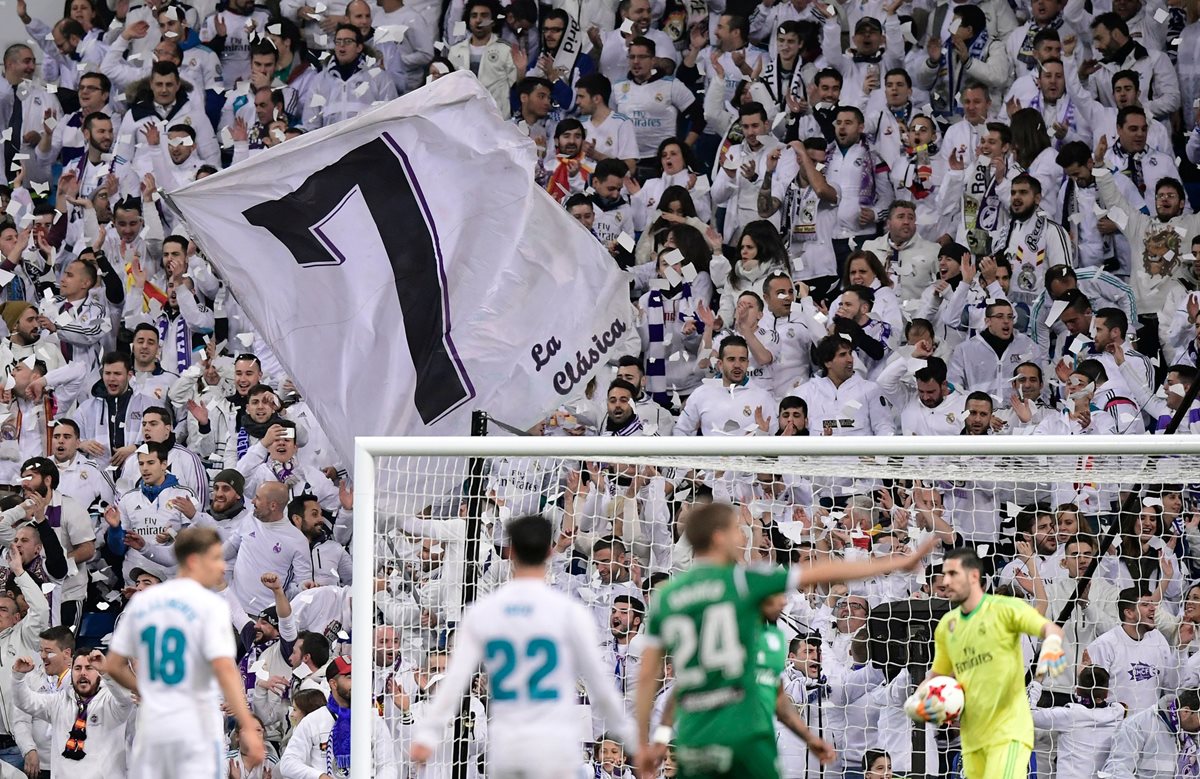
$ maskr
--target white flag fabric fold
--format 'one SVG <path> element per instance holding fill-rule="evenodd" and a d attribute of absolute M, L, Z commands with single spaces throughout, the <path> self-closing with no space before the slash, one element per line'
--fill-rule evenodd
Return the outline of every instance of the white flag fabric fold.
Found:
<path fill-rule="evenodd" d="M 167 194 L 167 203 L 186 219 L 189 232 L 230 285 L 241 307 L 300 389 L 344 459 L 352 461 L 354 435 L 467 435 L 471 410 L 482 409 L 518 426 L 529 427 L 562 402 L 579 396 L 592 373 L 611 357 L 614 345 L 633 336 L 634 321 L 625 278 L 598 241 L 533 182 L 535 147 L 528 137 L 499 117 L 487 91 L 469 73 L 454 73 L 358 117 L 288 141 L 245 162 Z"/>

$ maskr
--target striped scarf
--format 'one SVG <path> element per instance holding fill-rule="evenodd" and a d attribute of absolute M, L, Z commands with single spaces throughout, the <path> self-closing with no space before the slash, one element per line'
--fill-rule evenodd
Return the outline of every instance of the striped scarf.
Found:
<path fill-rule="evenodd" d="M 943 109 L 942 113 L 961 116 L 965 113 L 958 101 L 958 95 L 964 82 L 965 67 L 956 72 L 955 67 L 956 50 L 950 38 L 944 42 L 938 72 L 939 79 L 944 73 L 946 78 L 946 95 L 934 94 L 934 103 Z M 985 29 L 977 35 L 968 48 L 968 60 L 983 60 L 989 41 L 989 32 Z"/>
<path fill-rule="evenodd" d="M 665 301 L 666 297 L 661 290 L 651 290 L 647 300 L 647 323 L 649 344 L 646 351 L 646 389 L 655 401 L 665 405 L 670 401 L 667 392 L 667 345 Z M 677 320 L 685 316 L 695 316 L 691 301 L 691 284 L 683 281 L 681 294 L 677 298 L 676 312 L 673 318 Z M 703 327 L 696 319 L 698 331 Z"/>
<path fill-rule="evenodd" d="M 69 733 L 62 756 L 67 759 L 78 761 L 86 758 L 85 745 L 87 734 L 87 710 L 91 699 L 77 698 L 77 713 L 72 727 Z"/>

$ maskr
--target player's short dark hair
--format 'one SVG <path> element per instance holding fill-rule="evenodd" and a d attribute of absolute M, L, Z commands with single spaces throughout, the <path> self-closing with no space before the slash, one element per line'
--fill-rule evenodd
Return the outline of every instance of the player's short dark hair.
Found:
<path fill-rule="evenodd" d="M 219 546 L 223 543 L 221 537 L 215 528 L 206 526 L 190 526 L 180 531 L 176 537 L 174 549 L 178 563 L 182 566 L 192 557 L 205 553 L 214 546 Z M 155 447 L 160 445 L 150 444 L 150 448 L 153 452 Z M 162 461 L 166 461 L 165 454 Z"/>
<path fill-rule="evenodd" d="M 75 647 L 75 636 L 72 630 L 65 626 L 60 625 L 48 628 L 39 633 L 40 639 L 52 642 L 62 651 L 74 651 Z"/>
<path fill-rule="evenodd" d="M 827 67 L 817 72 L 814 77 L 813 84 L 819 84 L 822 80 L 827 78 L 834 79 L 840 87 L 844 84 L 844 78 L 841 72 L 836 69 L 831 67 Z"/>
<path fill-rule="evenodd" d="M 521 565 L 534 566 L 543 564 L 548 557 L 553 535 L 550 521 L 541 515 L 531 514 L 512 520 L 506 528 L 509 538 L 511 553 L 514 561 Z"/>
<path fill-rule="evenodd" d="M 983 563 L 974 549 L 970 547 L 960 547 L 949 550 L 943 555 L 943 567 L 946 562 L 953 560 L 959 561 L 964 571 L 973 571 L 982 576 L 984 569 Z"/>
<path fill-rule="evenodd" d="M 98 121 L 107 121 L 112 122 L 111 116 L 107 113 L 103 111 L 95 111 L 90 113 L 83 119 L 82 130 L 90 132 L 94 123 Z"/>
<path fill-rule="evenodd" d="M 300 648 L 300 656 L 309 655 L 314 666 L 320 668 L 328 663 L 330 655 L 330 642 L 323 634 L 310 631 L 299 631 L 296 641 Z"/>
<path fill-rule="evenodd" d="M 738 110 L 738 115 L 739 119 L 749 116 L 759 116 L 765 122 L 770 122 L 765 108 L 762 103 L 755 101 L 748 101 L 741 104 Z"/>
<path fill-rule="evenodd" d="M 717 532 L 733 526 L 735 518 L 733 507 L 725 503 L 712 503 L 703 506 L 688 514 L 685 536 L 695 553 L 705 553 L 711 549 L 713 542 L 713 535 Z"/>
<path fill-rule="evenodd" d="M 1060 299 L 1067 304 L 1066 309 L 1074 310 L 1078 313 L 1083 314 L 1092 310 L 1091 302 L 1084 293 L 1077 288 L 1066 291 Z"/>
<path fill-rule="evenodd" d="M 580 121 L 574 118 L 565 118 L 556 125 L 554 131 L 554 138 L 557 139 L 567 132 L 574 131 L 579 131 L 582 135 L 586 137 L 586 131 Z"/>

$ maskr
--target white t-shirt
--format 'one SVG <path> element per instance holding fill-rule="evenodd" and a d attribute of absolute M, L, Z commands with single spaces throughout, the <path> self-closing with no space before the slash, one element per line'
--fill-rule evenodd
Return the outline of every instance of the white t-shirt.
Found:
<path fill-rule="evenodd" d="M 594 141 L 596 150 L 609 157 L 620 159 L 637 159 L 639 155 L 634 125 L 629 117 L 613 112 L 601 124 L 594 124 L 591 117 L 584 117 L 582 122 L 585 130 L 585 139 Z"/>
<path fill-rule="evenodd" d="M 631 80 L 623 80 L 613 86 L 613 110 L 625 115 L 633 122 L 637 141 L 639 158 L 654 157 L 660 144 L 666 139 L 675 135 L 679 113 L 687 111 L 695 100 L 695 95 L 682 83 L 669 75 L 638 84 Z"/>
<path fill-rule="evenodd" d="M 1178 670 L 1174 655 L 1163 634 L 1156 629 L 1146 634 L 1141 641 L 1136 641 L 1128 635 L 1122 626 L 1117 626 L 1100 636 L 1087 647 L 1087 654 L 1092 664 L 1105 668 L 1109 673 L 1111 698 L 1127 706 L 1131 715 L 1155 707 L 1160 696 L 1173 686 Z"/>
<path fill-rule="evenodd" d="M 133 596 L 115 630 L 111 646 L 115 652 L 135 660 L 140 701 L 137 740 L 149 743 L 220 741 L 223 736 L 219 691 L 211 662 L 222 657 L 234 658 L 235 648 L 229 608 L 224 599 L 192 579 L 180 578 L 157 585 Z"/>

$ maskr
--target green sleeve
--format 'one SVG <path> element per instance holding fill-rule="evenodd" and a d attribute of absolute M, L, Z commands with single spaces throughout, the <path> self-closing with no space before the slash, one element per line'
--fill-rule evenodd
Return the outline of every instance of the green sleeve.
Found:
<path fill-rule="evenodd" d="M 1040 636 L 1043 627 L 1049 620 L 1026 602 L 1015 598 L 1007 598 L 1005 604 L 1005 611 L 1008 625 L 1014 632 L 1018 632 L 1033 636 Z"/>
<path fill-rule="evenodd" d="M 946 618 L 943 616 L 935 630 L 935 650 L 931 670 L 935 675 L 944 676 L 952 676 L 954 672 L 953 665 L 950 659 L 948 650 L 945 643 L 946 626 Z"/>

